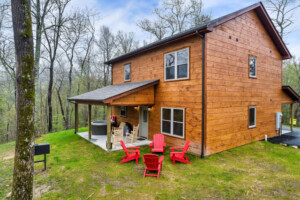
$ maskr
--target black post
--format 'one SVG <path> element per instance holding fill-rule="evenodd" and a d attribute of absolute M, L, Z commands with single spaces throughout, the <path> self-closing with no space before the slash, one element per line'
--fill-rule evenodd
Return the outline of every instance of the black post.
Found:
<path fill-rule="evenodd" d="M 44 172 L 46 169 L 46 154 L 44 154 Z"/>

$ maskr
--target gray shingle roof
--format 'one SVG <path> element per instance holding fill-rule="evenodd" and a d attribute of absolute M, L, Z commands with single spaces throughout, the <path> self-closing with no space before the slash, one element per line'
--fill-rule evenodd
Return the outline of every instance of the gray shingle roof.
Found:
<path fill-rule="evenodd" d="M 89 92 L 76 96 L 72 97 L 67 100 L 71 101 L 87 101 L 104 103 L 105 100 L 130 91 L 133 90 L 137 89 L 144 86 L 149 85 L 156 82 L 158 83 L 160 79 L 156 79 L 154 80 L 150 80 L 138 82 L 132 82 L 128 83 L 111 85 L 98 89 Z"/>

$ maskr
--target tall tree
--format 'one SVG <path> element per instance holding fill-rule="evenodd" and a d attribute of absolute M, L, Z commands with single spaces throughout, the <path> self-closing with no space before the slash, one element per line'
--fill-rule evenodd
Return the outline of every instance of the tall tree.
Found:
<path fill-rule="evenodd" d="M 34 75 L 33 71 L 34 67 L 34 53 L 31 16 L 31 5 L 30 0 L 12 0 L 11 3 L 15 46 L 17 65 L 16 77 L 17 93 L 17 137 L 15 150 L 14 169 L 12 192 L 12 199 L 20 199 L 29 200 L 33 198 L 33 165 L 34 123 L 34 80 Z"/>
<path fill-rule="evenodd" d="M 37 100 L 38 90 L 39 77 L 40 65 L 41 50 L 42 42 L 42 36 L 45 26 L 44 27 L 46 15 L 48 14 L 53 4 L 54 3 L 49 0 L 32 0 L 32 10 L 33 22 L 35 25 L 35 54 L 34 65 L 35 85 L 35 100 Z M 35 110 L 34 108 L 35 116 L 35 130 L 38 131 L 37 125 L 40 120 L 38 120 L 37 109 L 37 103 L 35 103 Z"/>
<path fill-rule="evenodd" d="M 71 0 L 55 0 L 55 4 L 51 14 L 52 16 L 52 21 L 50 27 L 52 27 L 44 31 L 44 33 L 46 40 L 46 45 L 44 45 L 49 55 L 49 78 L 48 93 L 47 97 L 48 109 L 48 132 L 51 132 L 52 130 L 53 113 L 52 112 L 52 97 L 53 87 L 54 65 L 56 60 L 57 52 L 59 45 L 60 38 L 61 36 L 62 28 L 66 21 L 68 21 L 68 18 L 64 17 L 65 10 L 67 5 L 70 1 Z"/>
<path fill-rule="evenodd" d="M 80 11 L 76 11 L 71 18 L 73 18 L 64 26 L 64 30 L 62 36 L 62 40 L 61 47 L 63 50 L 69 63 L 68 81 L 67 98 L 70 98 L 72 90 L 73 74 L 74 62 L 76 54 L 76 51 L 78 51 L 78 47 L 83 36 L 87 33 L 89 24 L 88 19 L 84 13 Z M 69 118 L 70 110 L 69 101 L 67 101 L 66 106 L 65 125 L 65 129 L 69 129 Z M 59 89 L 57 94 L 59 94 Z"/>
<path fill-rule="evenodd" d="M 102 26 L 100 29 L 100 38 L 97 43 L 98 46 L 101 54 L 103 57 L 103 62 L 110 60 L 113 56 L 115 52 L 116 48 L 116 44 L 115 37 L 107 26 Z M 110 70 L 108 65 L 104 65 L 103 68 L 103 72 L 104 86 L 106 86 L 108 84 L 110 75 Z"/>
<path fill-rule="evenodd" d="M 137 48 L 138 48 L 138 46 L 139 42 L 135 40 L 134 39 L 135 34 L 132 32 L 127 33 L 120 31 L 119 30 L 116 36 L 118 49 L 117 55 L 118 54 L 124 54 L 129 52 Z"/>
<path fill-rule="evenodd" d="M 290 30 L 291 26 L 294 22 L 294 15 L 297 9 L 300 8 L 300 4 L 299 0 L 265 0 L 267 7 L 271 14 L 271 18 L 273 22 L 277 28 L 280 35 L 283 38 L 290 33 L 289 28 Z"/>
<path fill-rule="evenodd" d="M 187 29 L 201 24 L 211 19 L 210 14 L 204 14 L 203 9 L 203 4 L 202 0 L 187 0 L 189 1 L 181 0 L 165 0 L 162 5 L 162 7 L 158 7 L 154 9 L 154 15 L 156 20 L 152 21 L 148 19 L 144 19 L 138 22 L 137 24 L 141 29 L 154 35 L 158 40 L 162 39 L 165 35 L 173 35 L 179 32 L 181 32 Z"/>

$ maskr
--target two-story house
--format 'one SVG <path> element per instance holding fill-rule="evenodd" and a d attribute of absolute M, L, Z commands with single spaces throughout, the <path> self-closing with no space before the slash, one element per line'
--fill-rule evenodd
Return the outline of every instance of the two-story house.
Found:
<path fill-rule="evenodd" d="M 291 104 L 296 101 L 300 101 L 300 97 L 289 87 L 282 88 L 282 60 L 291 58 L 291 55 L 275 28 L 262 3 L 258 3 L 248 7 L 177 34 L 155 42 L 113 59 L 107 62 L 112 68 L 112 85 L 68 99 L 78 104 L 99 105 L 108 105 L 108 115 L 115 115 L 118 123 L 122 121 L 140 125 L 140 135 L 151 140 L 155 132 L 164 134 L 167 145 L 177 146 L 184 144 L 186 140 L 191 140 L 190 152 L 204 156 L 259 140 L 279 134 L 275 127 L 275 112 L 281 112 L 282 104 L 287 103 Z"/>

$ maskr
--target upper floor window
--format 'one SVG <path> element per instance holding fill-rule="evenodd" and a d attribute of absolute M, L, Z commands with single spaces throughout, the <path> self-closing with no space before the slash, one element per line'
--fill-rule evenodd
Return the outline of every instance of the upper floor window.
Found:
<path fill-rule="evenodd" d="M 161 132 L 167 134 L 182 138 L 184 138 L 184 109 L 182 108 L 161 108 Z"/>
<path fill-rule="evenodd" d="M 249 128 L 253 128 L 256 127 L 256 107 L 254 106 L 250 106 L 249 109 Z"/>
<path fill-rule="evenodd" d="M 189 49 L 187 48 L 185 49 L 165 54 L 165 80 L 170 80 L 185 79 L 189 78 Z"/>
<path fill-rule="evenodd" d="M 253 56 L 249 56 L 249 77 L 256 78 L 257 74 L 257 58 Z"/>
<path fill-rule="evenodd" d="M 128 64 L 124 66 L 124 80 L 126 81 L 130 81 L 130 74 L 131 76 L 130 72 L 131 74 L 130 64 Z"/>

